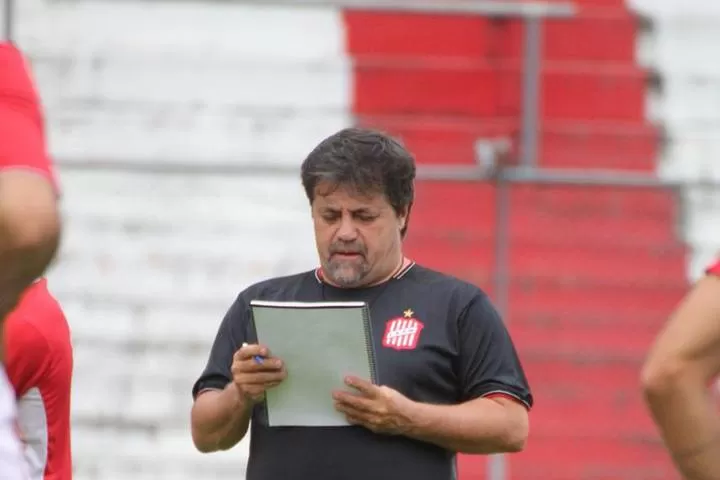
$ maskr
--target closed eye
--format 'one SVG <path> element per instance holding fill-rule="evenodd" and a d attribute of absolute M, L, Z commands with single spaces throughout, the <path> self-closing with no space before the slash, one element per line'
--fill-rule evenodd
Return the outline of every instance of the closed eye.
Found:
<path fill-rule="evenodd" d="M 365 222 L 369 222 L 375 220 L 378 216 L 366 213 L 357 213 L 353 216 L 359 220 Z"/>
<path fill-rule="evenodd" d="M 336 221 L 340 218 L 340 214 L 337 212 L 330 212 L 322 214 L 323 221 L 324 220 L 329 223 Z"/>

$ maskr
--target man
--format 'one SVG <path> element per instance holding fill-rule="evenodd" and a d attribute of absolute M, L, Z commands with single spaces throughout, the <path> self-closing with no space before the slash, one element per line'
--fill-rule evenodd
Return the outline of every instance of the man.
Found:
<path fill-rule="evenodd" d="M 384 479 L 441 480 L 454 478 L 455 452 L 483 454 L 522 451 L 528 434 L 528 413 L 533 401 L 524 373 L 507 330 L 486 295 L 479 288 L 415 264 L 403 256 L 402 241 L 407 232 L 414 191 L 415 165 L 413 157 L 393 139 L 372 131 L 347 128 L 325 139 L 308 155 L 301 168 L 302 183 L 310 203 L 320 267 L 313 271 L 262 282 L 241 292 L 221 323 L 205 369 L 193 388 L 192 435 L 197 449 L 205 453 L 232 448 L 246 435 L 252 418 L 248 480 L 291 480 L 325 478 L 337 480 Z M 365 379 L 348 377 L 345 382 L 357 391 L 357 396 L 340 391 L 334 393 L 335 408 L 344 414 L 352 426 L 335 428 L 310 427 L 269 428 L 263 418 L 263 392 L 281 383 L 288 373 L 282 359 L 272 356 L 271 346 L 259 345 L 248 323 L 248 303 L 254 299 L 282 301 L 365 301 L 370 305 L 380 386 Z M 268 357 L 260 365 L 252 359 L 257 355 Z"/>
<path fill-rule="evenodd" d="M 25 445 L 25 454 L 32 480 L 70 480 L 72 476 L 70 425 L 70 412 L 73 357 L 69 327 L 62 309 L 47 287 L 47 280 L 41 278 L 27 289 L 15 310 L 7 317 L 5 331 L 9 341 L 6 347 L 6 366 L 9 378 L 18 399 L 19 409 L 19 426 Z"/>
<path fill-rule="evenodd" d="M 681 303 L 656 340 L 643 367 L 642 381 L 646 402 L 677 467 L 687 480 L 720 480 L 720 418 L 713 400 L 710 385 L 720 373 L 720 262 L 707 270 L 707 275 L 698 282 Z"/>
<path fill-rule="evenodd" d="M 3 357 L 2 345 L 13 340 L 3 338 L 4 318 L 15 306 L 23 291 L 43 273 L 55 254 L 60 234 L 60 223 L 54 177 L 45 148 L 44 135 L 39 101 L 21 53 L 11 44 L 0 42 L 0 361 Z M 0 368 L 0 471 L 4 480 L 26 479 L 22 452 L 15 430 L 15 396 L 6 376 L 4 368 Z"/>

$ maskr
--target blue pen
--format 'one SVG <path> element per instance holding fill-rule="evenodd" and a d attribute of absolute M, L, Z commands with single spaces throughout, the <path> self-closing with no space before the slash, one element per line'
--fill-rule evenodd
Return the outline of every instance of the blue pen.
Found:
<path fill-rule="evenodd" d="M 263 362 L 263 357 L 258 355 L 255 355 L 253 358 L 256 364 L 262 364 Z M 249 345 L 247 343 L 243 343 L 242 347 L 245 347 Z"/>

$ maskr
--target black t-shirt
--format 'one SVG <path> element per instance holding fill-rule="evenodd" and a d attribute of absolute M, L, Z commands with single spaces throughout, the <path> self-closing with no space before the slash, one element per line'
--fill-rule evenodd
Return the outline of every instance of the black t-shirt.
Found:
<path fill-rule="evenodd" d="M 379 383 L 395 389 L 412 400 L 426 403 L 452 405 L 496 393 L 511 396 L 531 408 L 533 401 L 526 378 L 507 330 L 485 293 L 473 285 L 417 265 L 411 264 L 386 283 L 374 287 L 359 289 L 341 289 L 323 283 L 317 271 L 268 280 L 252 286 L 240 294 L 225 316 L 215 339 L 206 368 L 192 389 L 194 397 L 203 389 L 222 389 L 232 380 L 230 369 L 233 355 L 244 342 L 257 342 L 249 321 L 251 300 L 284 301 L 365 301 L 370 305 Z M 269 427 L 265 424 L 264 405 L 258 404 L 253 412 L 247 480 L 314 480 L 318 478 L 338 480 L 396 480 L 405 478 L 415 480 L 450 480 L 455 478 L 455 453 L 429 443 L 405 437 L 376 434 L 359 426 L 337 427 Z"/>

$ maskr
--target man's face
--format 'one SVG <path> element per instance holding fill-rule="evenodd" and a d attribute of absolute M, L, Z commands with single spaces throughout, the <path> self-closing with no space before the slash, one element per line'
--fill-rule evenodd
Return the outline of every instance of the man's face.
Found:
<path fill-rule="evenodd" d="M 316 187 L 312 210 L 317 249 L 325 277 L 332 284 L 345 288 L 368 286 L 384 280 L 392 275 L 402 258 L 401 239 L 400 229 L 405 225 L 405 215 L 398 216 L 383 194 L 363 195 L 342 186 L 337 188 L 321 183 Z"/>

